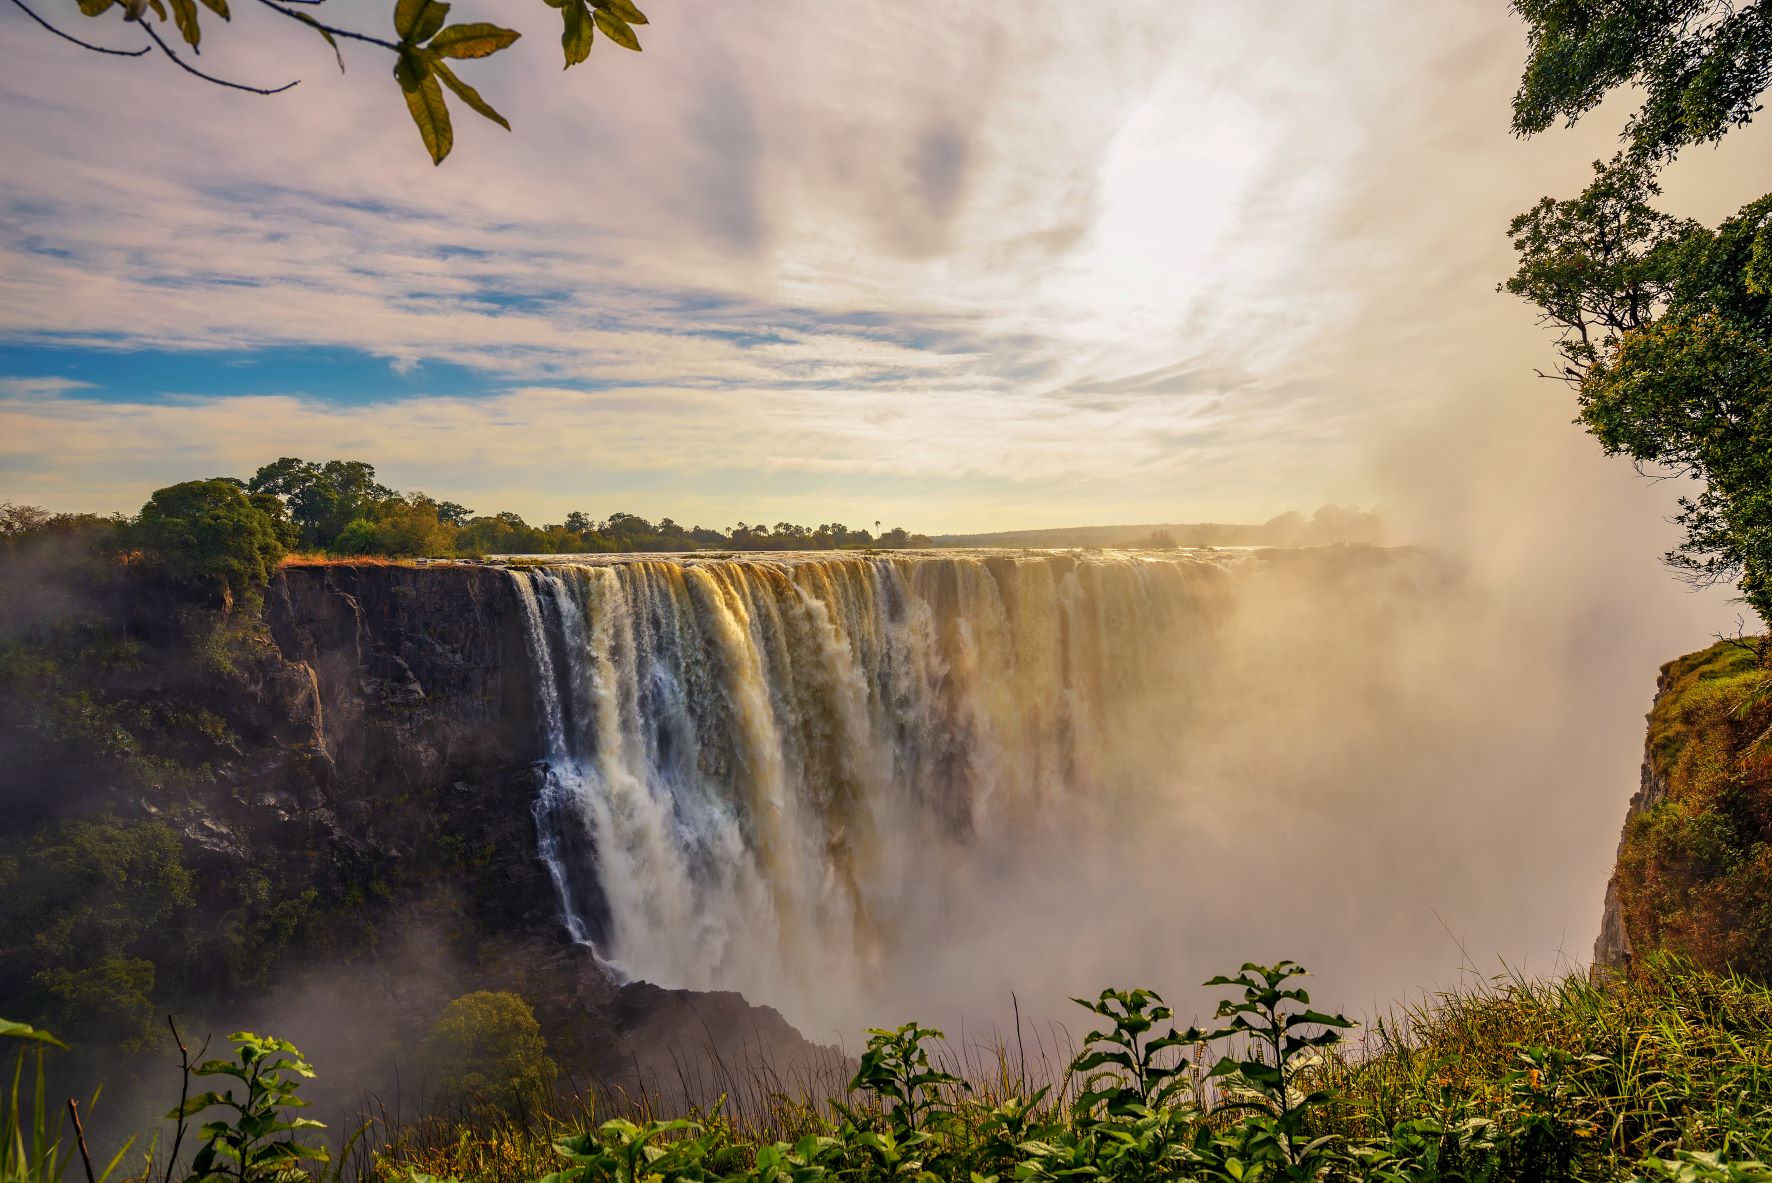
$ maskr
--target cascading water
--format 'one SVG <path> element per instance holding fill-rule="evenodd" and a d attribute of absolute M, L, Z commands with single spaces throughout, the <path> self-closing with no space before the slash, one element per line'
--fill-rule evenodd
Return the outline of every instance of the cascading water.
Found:
<path fill-rule="evenodd" d="M 554 879 L 566 928 L 626 974 L 676 986 L 736 988 L 774 1002 L 783 982 L 831 984 L 865 978 L 891 950 L 908 896 L 940 901 L 930 885 L 950 872 L 957 851 L 988 851 L 1030 831 L 1076 825 L 1092 811 L 1111 810 L 1142 771 L 1122 754 L 1150 749 L 1128 733 L 1153 726 L 1146 703 L 1174 707 L 1202 680 L 1225 593 L 1227 559 L 1181 552 L 1166 556 L 1028 554 L 577 560 L 513 567 L 532 655 L 547 772 L 536 806 L 540 851 Z"/>

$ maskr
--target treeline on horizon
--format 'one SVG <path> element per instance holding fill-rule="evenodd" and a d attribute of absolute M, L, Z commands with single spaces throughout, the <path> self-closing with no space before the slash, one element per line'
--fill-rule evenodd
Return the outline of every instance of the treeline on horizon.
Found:
<path fill-rule="evenodd" d="M 740 523 L 727 530 L 681 525 L 667 517 L 656 522 L 620 511 L 600 519 L 576 510 L 559 522 L 533 526 L 512 510 L 480 515 L 464 505 L 419 492 L 401 493 L 377 481 L 374 466 L 362 461 L 336 460 L 309 462 L 287 456 L 264 466 L 241 486 L 248 494 L 270 494 L 279 501 L 297 533 L 290 549 L 345 556 L 434 557 L 522 554 L 657 552 L 730 549 L 747 551 L 929 546 L 929 538 L 897 526 L 878 535 L 832 522 L 810 527 L 784 522 L 774 525 Z"/>
<path fill-rule="evenodd" d="M 149 544 L 154 530 L 139 528 L 144 521 L 165 518 L 171 505 L 195 534 L 206 532 L 191 518 L 266 518 L 261 522 L 235 522 L 235 533 L 242 525 L 268 531 L 284 551 L 342 557 L 473 557 L 491 554 L 556 554 L 717 550 L 750 551 L 928 547 L 931 539 L 897 525 L 878 534 L 832 522 L 809 526 L 781 521 L 773 526 L 740 522 L 729 529 L 683 526 L 668 517 L 656 521 L 621 511 L 600 519 L 576 510 L 557 523 L 532 525 L 512 510 L 481 515 L 467 506 L 420 492 L 402 493 L 378 481 L 372 464 L 353 460 L 306 461 L 286 456 L 261 467 L 248 479 L 225 477 L 186 482 L 156 491 L 138 515 L 53 514 L 27 506 L 10 506 L 0 532 L 90 533 L 135 524 L 135 542 Z"/>

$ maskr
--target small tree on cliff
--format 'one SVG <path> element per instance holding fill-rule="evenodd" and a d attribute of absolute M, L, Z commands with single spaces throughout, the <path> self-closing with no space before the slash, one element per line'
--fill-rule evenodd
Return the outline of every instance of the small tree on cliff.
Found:
<path fill-rule="evenodd" d="M 125 532 L 125 539 L 146 569 L 198 600 L 229 610 L 236 601 L 257 599 L 296 535 L 275 496 L 248 493 L 237 483 L 223 478 L 185 482 L 155 491 Z"/>
<path fill-rule="evenodd" d="M 546 1053 L 545 1041 L 530 1005 L 518 994 L 502 991 L 477 991 L 455 999 L 442 1010 L 423 1043 L 422 1060 L 429 1081 L 443 1093 L 472 1107 L 515 1111 L 545 1098 L 552 1089 L 559 1070 Z"/>

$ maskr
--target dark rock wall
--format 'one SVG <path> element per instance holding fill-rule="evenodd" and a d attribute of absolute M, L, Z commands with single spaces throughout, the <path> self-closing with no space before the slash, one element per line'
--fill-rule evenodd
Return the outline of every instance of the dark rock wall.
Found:
<path fill-rule="evenodd" d="M 554 914 L 550 886 L 536 856 L 532 815 L 538 767 L 533 688 L 515 589 L 506 571 L 482 566 L 287 566 L 267 590 L 265 618 L 284 660 L 310 678 L 314 688 L 316 753 L 324 767 L 325 795 L 340 836 L 417 876 L 459 873 L 485 924 L 522 928 L 543 924 Z"/>
<path fill-rule="evenodd" d="M 447 998 L 471 989 L 516 989 L 532 1003 L 554 1054 L 572 1072 L 621 1089 L 684 1087 L 686 1071 L 702 1084 L 683 1099 L 706 1104 L 760 1070 L 815 1064 L 838 1076 L 833 1053 L 807 1043 L 773 1010 L 752 1006 L 736 995 L 667 991 L 642 983 L 619 984 L 587 949 L 571 946 L 559 921 L 551 883 L 538 855 L 533 813 L 541 767 L 531 663 L 514 582 L 504 569 L 469 564 L 341 565 L 286 566 L 267 591 L 265 617 L 290 683 L 308 687 L 292 727 L 323 799 L 318 810 L 344 857 L 369 859 L 393 885 L 381 954 L 366 972 L 325 972 L 301 986 L 299 1010 L 318 1016 L 310 1042 L 364 1042 L 380 1027 L 413 1044 Z M 266 1017 L 292 1013 L 280 1000 L 270 999 Z"/>

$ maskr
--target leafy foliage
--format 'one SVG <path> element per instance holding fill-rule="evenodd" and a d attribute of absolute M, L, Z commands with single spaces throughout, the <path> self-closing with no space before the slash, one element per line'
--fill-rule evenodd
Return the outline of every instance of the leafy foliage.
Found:
<path fill-rule="evenodd" d="M 649 1112 L 606 1119 L 552 1142 L 521 1130 L 462 1127 L 428 1152 L 398 1141 L 380 1156 L 380 1177 L 430 1183 L 471 1158 L 483 1183 L 640 1183 L 808 1183 L 905 1180 L 987 1183 L 1058 1181 L 1275 1183 L 1571 1183 L 1575 1180 L 1745 1180 L 1766 1178 L 1772 1131 L 1764 1121 L 1772 1091 L 1772 996 L 1762 987 L 1658 959 L 1631 981 L 1513 982 L 1448 996 L 1378 1028 L 1377 1041 L 1347 1053 L 1339 1043 L 1346 1019 L 1312 1009 L 1294 965 L 1250 966 L 1214 981 L 1228 988 L 1215 1031 L 1176 1032 L 1160 998 L 1146 990 L 1110 990 L 1083 1005 L 1105 1022 L 1068 1067 L 1057 1092 L 1006 1076 L 1005 1095 L 966 1089 L 943 1068 L 939 1034 L 915 1024 L 873 1031 L 847 1098 L 827 1110 L 806 1101 L 776 1109 L 762 1126 L 745 1129 L 715 1112 L 667 1121 Z M 1194 1090 L 1184 1051 L 1220 1047 L 1203 1090 Z M 490 1169 L 479 1155 L 482 1138 L 497 1138 L 505 1155 Z"/>
<path fill-rule="evenodd" d="M 154 1035 L 155 964 L 146 958 L 168 926 L 193 905 L 194 880 L 182 861 L 179 839 L 166 825 L 155 821 L 127 822 L 112 816 L 62 822 L 0 852 L 0 894 L 9 904 L 0 918 L 0 983 L 7 997 L 32 999 L 45 1020 L 81 1039 L 98 1039 L 128 1048 L 142 1048 Z"/>
<path fill-rule="evenodd" d="M 1688 578 L 1700 584 L 1734 580 L 1761 618 L 1772 620 L 1772 250 L 1772 194 L 1750 204 L 1714 230 L 1655 210 L 1656 172 L 1686 144 L 1711 141 L 1751 119 L 1772 76 L 1772 12 L 1764 3 L 1701 0 L 1637 6 L 1600 0 L 1514 0 L 1513 9 L 1527 20 L 1532 48 L 1515 106 L 1514 130 L 1526 135 L 1545 129 L 1559 116 L 1573 122 L 1619 86 L 1639 85 L 1645 100 L 1625 131 L 1629 147 L 1607 164 L 1595 164 L 1596 179 L 1572 200 L 1543 199 L 1509 226 L 1521 267 L 1502 287 L 1532 302 L 1561 334 L 1562 377 L 1576 387 L 1582 421 L 1608 452 L 1699 483 L 1700 490 L 1679 500 L 1685 541 L 1666 558 Z"/>
<path fill-rule="evenodd" d="M 517 31 L 486 22 L 447 23 L 452 5 L 441 0 L 395 0 L 391 13 L 393 39 L 328 23 L 314 12 L 314 0 L 259 0 L 265 7 L 316 32 L 333 52 L 341 72 L 346 68 L 340 40 L 379 47 L 395 55 L 393 73 L 424 146 L 435 164 L 441 164 L 453 148 L 454 134 L 445 89 L 474 112 L 510 131 L 510 123 L 456 72 L 452 63 L 486 58 L 511 47 L 520 39 Z M 262 94 L 281 93 L 296 83 L 265 89 L 227 81 L 204 73 L 183 60 L 153 26 L 170 22 L 192 54 L 198 52 L 203 36 L 202 8 L 225 22 L 232 18 L 227 0 L 193 0 L 77 0 L 80 12 L 91 19 L 112 15 L 141 27 L 152 43 L 138 51 L 119 51 L 92 45 L 58 30 L 26 8 L 39 23 L 79 45 L 102 52 L 135 55 L 156 47 L 183 70 L 212 83 Z M 568 68 L 586 61 L 597 33 L 629 51 L 642 49 L 635 28 L 648 20 L 630 0 L 544 0 L 562 16 L 564 61 Z"/>
<path fill-rule="evenodd" d="M 286 1041 L 241 1031 L 228 1037 L 235 1046 L 237 1060 L 212 1059 L 190 1070 L 196 1077 L 228 1077 L 239 1082 L 222 1090 L 210 1090 L 189 1097 L 167 1117 L 181 1122 L 212 1110 L 224 1110 L 225 1116 L 208 1121 L 198 1130 L 202 1145 L 192 1160 L 185 1183 L 285 1183 L 301 1161 L 328 1162 L 327 1148 L 296 1141 L 303 1131 L 325 1129 L 323 1123 L 289 1113 L 307 1104 L 297 1095 L 302 1081 L 316 1075 L 294 1046 Z"/>
<path fill-rule="evenodd" d="M 1514 105 L 1513 129 L 1522 136 L 1542 132 L 1559 119 L 1572 123 L 1596 107 L 1614 88 L 1640 86 L 1643 101 L 1626 129 L 1634 149 L 1642 155 L 1666 156 L 1689 144 L 1718 141 L 1729 129 L 1746 124 L 1759 110 L 1758 97 L 1772 79 L 1772 14 L 1760 0 L 1666 0 L 1660 3 L 1621 3 L 1616 0 L 1512 0 L 1512 9 L 1528 23 L 1530 52 Z"/>
<path fill-rule="evenodd" d="M 183 482 L 154 492 L 126 533 L 127 541 L 140 550 L 145 566 L 208 602 L 230 606 L 237 600 L 257 597 L 295 538 L 276 498 L 249 492 L 234 481 L 213 479 Z"/>
<path fill-rule="evenodd" d="M 360 461 L 309 462 L 287 456 L 260 468 L 246 485 L 255 494 L 277 498 L 299 531 L 299 545 L 338 556 L 427 556 L 717 550 L 826 550 L 871 547 L 927 547 L 930 539 L 896 526 L 879 536 L 832 522 L 812 528 L 784 522 L 773 527 L 740 523 L 729 531 L 683 526 L 666 517 L 656 523 L 638 515 L 616 512 L 601 520 L 579 510 L 566 515 L 563 522 L 534 527 L 513 511 L 479 515 L 459 503 L 437 500 L 422 492 L 401 494 L 377 481 L 373 465 Z"/>
<path fill-rule="evenodd" d="M 477 991 L 452 1000 L 438 1016 L 425 1040 L 421 1057 L 432 1083 L 444 1093 L 473 1105 L 513 1111 L 538 1103 L 552 1090 L 558 1069 L 547 1055 L 544 1039 L 531 1007 L 520 995 L 505 991 Z"/>

